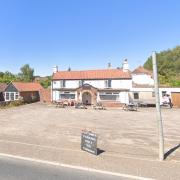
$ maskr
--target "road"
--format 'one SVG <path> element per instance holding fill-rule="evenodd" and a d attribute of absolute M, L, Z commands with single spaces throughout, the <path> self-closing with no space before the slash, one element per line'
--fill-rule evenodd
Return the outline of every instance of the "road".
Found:
<path fill-rule="evenodd" d="M 59 166 L 49 165 L 44 164 L 40 163 L 22 160 L 15 159 L 7 157 L 1 157 L 0 155 L 0 180 L 117 180 L 126 179 L 115 176 L 105 175 L 104 174 L 91 172 L 69 168 Z"/>

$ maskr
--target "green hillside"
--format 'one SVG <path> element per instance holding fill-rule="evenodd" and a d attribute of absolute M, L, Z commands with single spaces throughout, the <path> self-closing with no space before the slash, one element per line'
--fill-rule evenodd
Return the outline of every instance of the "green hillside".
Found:
<path fill-rule="evenodd" d="M 165 84 L 170 86 L 179 87 L 180 87 L 180 46 L 177 46 L 176 48 L 170 49 L 157 53 L 157 58 L 158 70 L 160 82 L 161 84 Z M 149 57 L 145 63 L 144 66 L 144 68 L 151 70 L 152 70 L 152 57 Z"/>

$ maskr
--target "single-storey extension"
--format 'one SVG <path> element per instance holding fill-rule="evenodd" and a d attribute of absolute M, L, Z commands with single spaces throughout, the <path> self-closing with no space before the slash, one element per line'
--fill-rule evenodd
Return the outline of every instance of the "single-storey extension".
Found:
<path fill-rule="evenodd" d="M 8 84 L 3 93 L 4 97 L 4 101 L 13 101 L 18 100 L 22 98 L 25 102 L 32 102 L 39 101 L 40 99 L 40 90 L 44 88 L 38 83 L 30 82 L 13 82 L 9 84 Z"/>

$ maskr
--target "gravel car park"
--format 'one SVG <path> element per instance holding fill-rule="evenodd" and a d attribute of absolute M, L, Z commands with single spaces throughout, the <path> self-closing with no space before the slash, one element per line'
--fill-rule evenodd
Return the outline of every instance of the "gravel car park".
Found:
<path fill-rule="evenodd" d="M 68 149 L 74 151 L 80 151 L 80 139 L 82 130 L 90 130 L 98 134 L 98 147 L 102 150 L 104 150 L 104 154 L 118 155 L 130 157 L 135 157 L 151 159 L 158 159 L 158 142 L 157 131 L 156 112 L 155 108 L 139 108 L 138 111 L 124 111 L 120 109 L 94 110 L 93 108 L 83 109 L 75 109 L 74 107 L 62 108 L 57 108 L 52 105 L 38 103 L 34 103 L 18 107 L 0 110 L 0 151 L 3 151 L 3 147 L 5 143 L 11 144 L 32 145 L 47 148 L 51 148 Z M 165 150 L 167 151 L 179 144 L 180 134 L 180 109 L 173 108 L 171 109 L 162 109 L 162 114 L 164 127 L 165 143 Z M 180 150 L 178 149 L 171 154 L 167 158 L 180 161 Z"/>

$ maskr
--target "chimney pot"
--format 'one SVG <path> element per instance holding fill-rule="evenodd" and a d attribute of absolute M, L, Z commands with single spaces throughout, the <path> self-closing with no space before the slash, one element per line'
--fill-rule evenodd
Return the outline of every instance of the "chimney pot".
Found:
<path fill-rule="evenodd" d="M 58 66 L 56 65 L 57 66 L 53 66 L 53 73 L 57 73 L 58 71 Z"/>
<path fill-rule="evenodd" d="M 128 61 L 129 60 L 125 59 L 122 65 L 122 68 L 124 72 L 130 71 L 129 70 L 129 66 Z"/>

